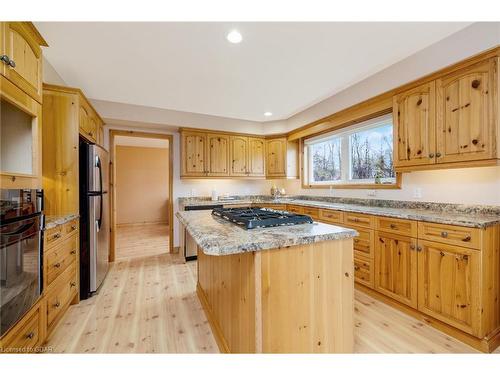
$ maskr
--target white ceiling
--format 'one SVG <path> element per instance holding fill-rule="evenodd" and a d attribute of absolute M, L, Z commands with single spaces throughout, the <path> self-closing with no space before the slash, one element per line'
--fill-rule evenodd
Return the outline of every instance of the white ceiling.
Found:
<path fill-rule="evenodd" d="M 116 136 L 113 143 L 117 146 L 145 147 L 154 148 L 168 148 L 168 141 L 167 139 L 139 137 L 121 136 Z"/>
<path fill-rule="evenodd" d="M 465 27 L 471 23 L 232 23 L 131 23 L 127 22 L 79 23 L 37 22 L 37 27 L 50 46 L 43 53 L 68 85 L 82 88 L 89 98 L 262 122 L 284 119 L 354 84 Z M 236 27 L 244 36 L 241 44 L 230 44 L 225 37 L 227 32 Z M 272 117 L 263 117 L 265 111 L 274 112 Z"/>

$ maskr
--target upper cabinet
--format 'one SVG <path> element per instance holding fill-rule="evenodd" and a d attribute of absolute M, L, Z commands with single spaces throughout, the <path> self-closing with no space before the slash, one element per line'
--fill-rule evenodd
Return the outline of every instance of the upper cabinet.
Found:
<path fill-rule="evenodd" d="M 288 141 L 286 137 L 281 137 L 279 138 L 266 139 L 266 176 L 269 178 L 298 178 L 298 141 L 292 142 Z"/>
<path fill-rule="evenodd" d="M 4 22 L 0 24 L 0 54 L 1 62 L 0 73 L 41 104 L 42 99 L 42 53 L 41 46 L 47 46 L 47 44 L 33 25 L 29 22 Z"/>
<path fill-rule="evenodd" d="M 103 122 L 97 113 L 90 104 L 83 94 L 79 90 L 79 126 L 80 134 L 90 142 L 95 143 L 102 145 L 103 139 Z"/>
<path fill-rule="evenodd" d="M 435 107 L 435 82 L 430 82 L 395 96 L 393 102 L 394 139 L 397 146 L 395 149 L 394 164 L 396 168 L 401 167 L 435 163 L 436 132 L 435 125 L 436 114 Z"/>
<path fill-rule="evenodd" d="M 208 178 L 212 177 L 235 178 L 289 178 L 298 176 L 298 142 L 288 142 L 285 137 L 269 139 L 262 137 L 254 137 L 231 133 L 213 132 L 191 129 L 181 129 L 181 178 Z"/>
<path fill-rule="evenodd" d="M 396 171 L 407 171 L 423 169 L 450 168 L 498 164 L 499 155 L 497 143 L 500 123 L 498 117 L 498 57 L 489 57 L 460 68 L 456 68 L 437 76 L 436 79 L 395 95 L 393 99 L 395 166 Z"/>
<path fill-rule="evenodd" d="M 497 58 L 493 58 L 450 74 L 437 80 L 438 106 L 438 142 L 437 159 L 439 163 L 469 161 L 473 160 L 490 159 L 496 157 L 494 143 L 498 119 L 493 107 L 499 104 L 493 102 L 497 97 Z"/>

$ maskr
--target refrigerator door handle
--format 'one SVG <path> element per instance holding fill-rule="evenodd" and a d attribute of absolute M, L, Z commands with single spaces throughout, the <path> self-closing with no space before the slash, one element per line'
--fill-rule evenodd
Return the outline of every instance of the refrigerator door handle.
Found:
<path fill-rule="evenodd" d="M 99 176 L 99 191 L 101 195 L 99 196 L 100 200 L 100 204 L 99 217 L 97 220 L 98 228 L 99 230 L 101 227 L 102 221 L 103 201 L 102 196 L 103 192 L 102 173 L 102 168 L 101 161 L 99 157 L 100 156 L 96 156 L 96 167 L 98 168 Z"/>

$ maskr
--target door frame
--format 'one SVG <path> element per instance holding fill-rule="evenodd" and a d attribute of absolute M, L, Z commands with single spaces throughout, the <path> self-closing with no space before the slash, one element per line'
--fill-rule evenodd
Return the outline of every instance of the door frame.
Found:
<path fill-rule="evenodd" d="M 169 170 L 168 177 L 169 199 L 167 210 L 168 208 L 169 228 L 169 243 L 168 252 L 173 254 L 174 250 L 173 241 L 174 241 L 173 234 L 174 229 L 173 216 L 173 135 L 171 134 L 152 133 L 128 130 L 109 129 L 109 149 L 110 155 L 109 182 L 111 195 L 110 204 L 110 245 L 109 262 L 115 262 L 116 226 L 116 193 L 115 178 L 116 174 L 115 151 L 115 137 L 118 136 L 164 139 L 168 140 L 169 156 Z"/>

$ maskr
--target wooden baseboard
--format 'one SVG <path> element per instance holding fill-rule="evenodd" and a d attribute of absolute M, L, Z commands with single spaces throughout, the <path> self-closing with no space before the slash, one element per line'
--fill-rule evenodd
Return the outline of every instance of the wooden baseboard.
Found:
<path fill-rule="evenodd" d="M 221 328 L 214 317 L 214 315 L 210 306 L 207 298 L 204 291 L 199 283 L 197 283 L 197 287 L 196 289 L 198 297 L 201 303 L 207 317 L 207 319 L 210 325 L 217 344 L 221 353 L 230 353 L 229 347 L 223 335 Z"/>
<path fill-rule="evenodd" d="M 471 335 L 451 326 L 410 307 L 405 305 L 366 286 L 355 282 L 356 289 L 415 318 L 451 336 L 484 353 L 492 353 L 500 344 L 500 330 L 490 337 L 483 339 L 478 338 Z"/>

